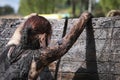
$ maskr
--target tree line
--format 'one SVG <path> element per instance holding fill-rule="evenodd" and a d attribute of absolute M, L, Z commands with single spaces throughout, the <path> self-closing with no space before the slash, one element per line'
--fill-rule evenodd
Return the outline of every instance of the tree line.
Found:
<path fill-rule="evenodd" d="M 0 15 L 14 14 L 12 13 L 14 13 L 14 9 L 10 6 L 8 5 L 4 5 L 6 6 L 0 7 Z"/>
<path fill-rule="evenodd" d="M 47 13 L 55 13 L 66 10 L 71 14 L 74 16 L 77 16 L 84 11 L 88 10 L 89 7 L 91 7 L 91 11 L 94 15 L 99 16 L 104 16 L 108 13 L 107 12 L 113 9 L 120 9 L 120 0 L 99 0 L 97 3 L 96 0 L 20 0 L 20 2 L 19 13 L 23 15 L 27 15 L 33 12 L 40 13 L 40 14 Z M 88 6 L 91 4 L 93 6 Z"/>
<path fill-rule="evenodd" d="M 86 10 L 90 9 L 92 13 L 96 16 L 101 17 L 99 16 L 104 16 L 111 10 L 119 10 L 120 8 L 120 0 L 98 0 L 98 2 L 95 1 L 97 0 L 20 0 L 19 5 L 20 5 L 19 7 L 18 14 L 20 14 L 24 16 L 29 14 L 32 13 L 46 14 L 59 13 L 63 13 L 67 12 L 71 14 L 73 17 L 77 17 L 84 11 L 88 11 Z M 7 5 L 8 6 L 0 7 L 0 15 L 6 14 L 10 14 L 15 12 L 14 11 L 13 8 Z"/>

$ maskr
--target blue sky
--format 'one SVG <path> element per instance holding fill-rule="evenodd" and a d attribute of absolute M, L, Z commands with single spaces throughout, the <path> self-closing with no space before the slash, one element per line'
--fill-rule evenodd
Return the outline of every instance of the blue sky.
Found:
<path fill-rule="evenodd" d="M 0 0 L 0 6 L 9 5 L 14 8 L 15 12 L 17 12 L 19 5 L 19 0 Z M 95 0 L 98 1 L 100 0 Z"/>

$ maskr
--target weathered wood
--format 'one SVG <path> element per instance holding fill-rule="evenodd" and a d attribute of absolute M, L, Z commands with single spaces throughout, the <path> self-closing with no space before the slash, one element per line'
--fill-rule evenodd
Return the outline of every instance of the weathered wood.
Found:
<path fill-rule="evenodd" d="M 100 18 L 92 18 L 92 22 L 94 33 L 96 51 L 97 71 L 98 69 L 99 80 L 119 80 L 120 78 L 120 73 L 119 69 L 120 63 L 120 26 L 120 17 L 113 17 L 105 18 L 107 17 L 104 17 Z M 84 29 L 79 38 L 74 44 L 70 50 L 62 57 L 61 63 L 59 68 L 58 79 L 59 80 L 72 80 L 76 78 L 79 78 L 76 80 L 83 79 L 81 80 L 88 79 L 96 80 L 97 79 L 93 79 L 93 74 L 97 74 L 96 73 L 92 73 L 92 74 L 85 70 L 87 69 L 86 64 L 87 64 L 86 61 L 87 57 L 86 56 L 86 42 L 87 40 L 86 29 Z M 20 19 L 15 20 L 13 19 L 0 19 L 0 46 L 0 50 L 3 50 L 6 43 L 12 35 L 14 31 L 17 28 L 14 26 L 10 27 L 9 25 L 12 23 L 22 21 L 20 22 L 24 21 Z M 53 27 L 53 34 L 51 43 L 54 43 L 50 45 L 52 46 L 56 45 L 56 42 L 61 38 L 62 34 L 61 34 L 63 29 L 64 23 L 64 19 L 60 20 L 49 20 L 51 23 Z M 51 80 L 54 78 L 54 74 L 56 62 L 50 64 L 49 69 L 47 66 L 44 70 L 40 75 L 38 79 L 39 80 Z M 75 21 L 78 21 L 78 19 L 69 19 L 68 21 L 68 25 L 67 34 Z M 0 74 L 1 77 L 4 72 L 5 71 L 3 67 L 0 72 Z M 91 61 L 90 64 L 95 64 L 95 62 Z M 114 24 L 108 24 L 110 23 L 116 23 Z M 2 31 L 3 34 L 1 34 Z M 93 44 L 89 45 L 90 46 Z M 1 64 L 0 66 L 1 68 Z M 6 28 L 3 28 L 4 27 Z M 8 34 L 9 33 L 11 34 Z"/>
<path fill-rule="evenodd" d="M 12 64 L 8 67 L 6 71 L 0 79 L 2 80 L 6 80 L 19 79 L 25 80 L 28 79 L 28 75 L 30 67 L 30 64 L 32 61 L 34 55 L 34 57 L 37 69 L 36 68 L 36 72 L 34 76 L 30 77 L 30 80 L 33 80 L 37 78 L 39 73 L 48 65 L 52 62 L 62 57 L 72 46 L 79 36 L 83 30 L 88 20 L 91 16 L 89 13 L 83 13 L 76 24 L 75 24 L 67 35 L 61 40 L 62 42 L 62 44 L 61 45 L 57 45 L 53 47 L 51 47 L 41 50 L 40 49 L 36 50 L 28 50 L 30 49 L 26 50 L 21 48 L 21 45 L 20 45 L 16 48 L 14 53 L 21 54 L 22 52 L 21 58 L 16 62 Z"/>

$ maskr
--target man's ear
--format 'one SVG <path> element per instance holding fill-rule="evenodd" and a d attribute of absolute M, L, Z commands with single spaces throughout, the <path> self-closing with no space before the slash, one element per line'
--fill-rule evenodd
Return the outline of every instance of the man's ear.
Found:
<path fill-rule="evenodd" d="M 40 47 L 45 48 L 48 46 L 47 38 L 47 34 L 45 32 L 44 34 L 41 34 L 39 35 L 39 39 Z"/>
<path fill-rule="evenodd" d="M 47 45 L 49 45 L 51 40 L 51 34 L 48 34 L 47 37 Z"/>
<path fill-rule="evenodd" d="M 16 47 L 16 45 L 14 45 L 10 47 L 8 51 L 7 56 L 10 61 L 11 57 L 11 56 L 14 51 Z"/>

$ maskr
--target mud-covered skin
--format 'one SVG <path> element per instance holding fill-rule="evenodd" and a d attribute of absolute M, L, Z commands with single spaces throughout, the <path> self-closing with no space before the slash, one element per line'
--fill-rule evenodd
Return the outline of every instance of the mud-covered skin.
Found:
<path fill-rule="evenodd" d="M 31 49 L 33 50 L 42 48 L 46 48 L 48 45 L 51 39 L 52 29 L 51 25 L 48 20 L 43 17 L 39 16 L 35 14 L 36 15 L 31 15 L 27 20 L 19 25 L 18 26 L 10 40 L 7 44 L 6 46 L 15 45 L 17 46 L 21 44 L 25 44 L 23 46 L 23 48 L 27 49 Z M 14 46 L 10 48 L 8 52 L 8 55 L 7 55 L 10 60 L 11 56 L 11 55 L 15 47 L 16 46 Z"/>

